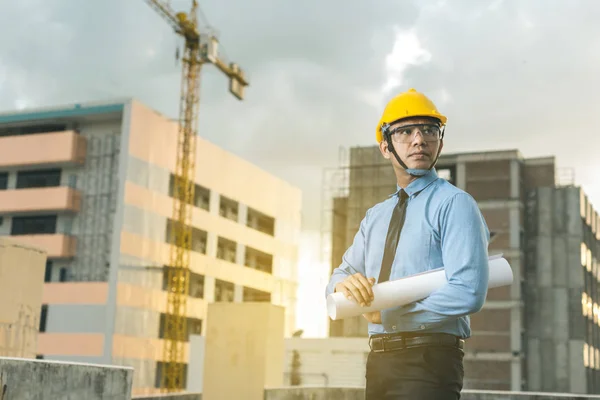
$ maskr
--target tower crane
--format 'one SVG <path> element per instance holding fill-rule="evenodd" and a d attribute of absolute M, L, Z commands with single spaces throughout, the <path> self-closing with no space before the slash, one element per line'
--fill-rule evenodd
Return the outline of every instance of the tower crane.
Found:
<path fill-rule="evenodd" d="M 194 185 L 197 128 L 200 88 L 200 73 L 202 65 L 209 63 L 214 65 L 229 78 L 229 90 L 239 101 L 243 99 L 245 88 L 248 84 L 243 72 L 236 63 L 226 63 L 219 55 L 217 38 L 213 33 L 203 34 L 199 31 L 197 19 L 198 5 L 197 0 L 192 0 L 191 12 L 174 12 L 169 4 L 163 0 L 144 0 L 159 13 L 184 40 L 184 47 L 179 116 L 179 125 L 174 186 L 171 236 L 174 240 L 171 247 L 167 287 L 167 312 L 165 316 L 164 335 L 164 358 L 161 387 L 168 392 L 184 389 L 185 375 L 185 359 L 184 347 L 187 336 L 187 301 L 189 289 L 190 263 L 190 255 L 192 238 L 191 221 L 192 209 L 194 202 Z"/>

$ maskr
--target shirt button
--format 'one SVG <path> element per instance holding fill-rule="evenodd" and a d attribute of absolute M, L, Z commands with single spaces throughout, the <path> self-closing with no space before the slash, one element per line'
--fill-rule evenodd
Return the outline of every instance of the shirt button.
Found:
<path fill-rule="evenodd" d="M 393 328 L 391 329 L 396 330 L 397 327 L 395 325 L 391 327 Z"/>
<path fill-rule="evenodd" d="M 420 325 L 420 329 L 425 329 L 425 325 L 421 324 L 423 325 Z"/>

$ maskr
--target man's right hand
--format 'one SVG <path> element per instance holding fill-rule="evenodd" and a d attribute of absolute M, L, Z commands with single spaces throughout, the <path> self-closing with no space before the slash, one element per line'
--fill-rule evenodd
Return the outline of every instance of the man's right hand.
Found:
<path fill-rule="evenodd" d="M 343 281 L 338 283 L 335 287 L 334 292 L 341 292 L 349 299 L 355 301 L 362 306 L 370 306 L 372 301 L 374 298 L 372 287 L 375 282 L 375 278 L 366 278 L 361 273 L 357 273 L 349 276 Z"/>

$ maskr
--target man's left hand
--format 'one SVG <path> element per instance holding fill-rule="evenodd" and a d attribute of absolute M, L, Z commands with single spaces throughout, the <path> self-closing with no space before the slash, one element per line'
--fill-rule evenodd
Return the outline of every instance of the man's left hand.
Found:
<path fill-rule="evenodd" d="M 366 313 L 362 314 L 363 316 L 368 322 L 376 324 L 380 324 L 382 323 L 381 318 L 381 313 L 380 311 L 376 311 L 374 312 Z"/>

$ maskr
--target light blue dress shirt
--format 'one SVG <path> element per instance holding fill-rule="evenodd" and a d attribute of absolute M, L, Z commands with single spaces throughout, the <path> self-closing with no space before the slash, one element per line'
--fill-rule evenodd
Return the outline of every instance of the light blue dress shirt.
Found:
<path fill-rule="evenodd" d="M 467 339 L 471 334 L 469 315 L 481 310 L 487 294 L 489 270 L 488 259 L 489 230 L 475 200 L 469 194 L 438 177 L 434 168 L 425 175 L 411 182 L 405 190 L 409 196 L 404 224 L 399 241 L 389 280 L 396 279 L 437 268 L 444 267 L 447 283 L 426 298 L 408 305 L 381 311 L 382 324 L 368 324 L 369 335 L 384 333 L 415 331 L 449 333 Z M 342 281 L 349 275 L 359 272 L 368 278 L 373 277 L 378 280 L 390 218 L 398 200 L 399 187 L 396 193 L 368 210 L 352 243 L 345 253 L 340 266 L 335 269 L 326 288 L 326 295 L 333 293 L 336 284 Z"/>

